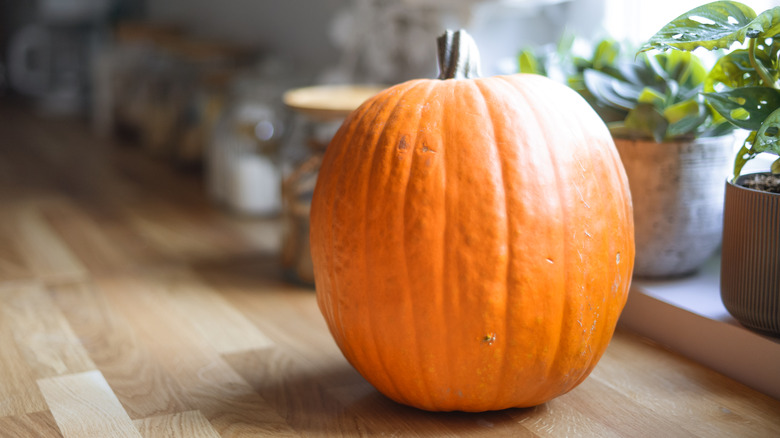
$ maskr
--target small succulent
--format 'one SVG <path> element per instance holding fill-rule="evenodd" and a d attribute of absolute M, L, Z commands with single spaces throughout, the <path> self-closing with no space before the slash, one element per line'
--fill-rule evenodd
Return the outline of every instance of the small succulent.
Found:
<path fill-rule="evenodd" d="M 741 3 L 732 1 L 716 1 L 690 10 L 671 21 L 655 34 L 641 50 L 646 51 L 652 49 L 666 50 L 671 48 L 690 52 L 700 47 L 709 50 L 732 49 L 720 58 L 705 79 L 704 90 L 707 102 L 716 110 L 720 117 L 735 126 L 750 131 L 735 159 L 734 168 L 734 178 L 738 177 L 745 164 L 762 152 L 780 155 L 780 55 L 780 6 L 769 9 L 758 15 L 749 7 Z M 772 165 L 772 172 L 780 174 L 780 157 Z"/>
<path fill-rule="evenodd" d="M 705 102 L 701 93 L 704 89 L 707 72 L 698 58 L 690 53 L 677 51 L 649 56 L 642 54 L 633 59 L 622 58 L 620 44 L 614 40 L 604 39 L 597 44 L 590 59 L 571 56 L 565 51 L 566 45 L 560 45 L 556 54 L 534 55 L 532 51 L 526 50 L 521 52 L 519 58 L 520 71 L 553 76 L 553 69 L 564 76 L 569 86 L 579 92 L 591 105 L 608 125 L 614 136 L 652 138 L 658 142 L 673 139 L 723 135 L 734 128 L 720 119 Z"/>

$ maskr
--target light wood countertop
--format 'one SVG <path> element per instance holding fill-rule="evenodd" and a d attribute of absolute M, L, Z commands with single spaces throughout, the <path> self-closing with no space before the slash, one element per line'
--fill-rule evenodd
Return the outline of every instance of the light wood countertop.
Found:
<path fill-rule="evenodd" d="M 780 437 L 780 402 L 620 329 L 593 374 L 572 392 L 538 407 L 476 414 L 424 412 L 396 404 L 380 395 L 347 364 L 330 336 L 316 305 L 314 290 L 282 281 L 275 253 L 279 239 L 279 221 L 234 217 L 218 210 L 207 200 L 197 175 L 183 173 L 130 147 L 92 136 L 82 121 L 45 119 L 6 105 L 0 107 L 0 437 L 93 437 L 383 436 L 706 437 Z"/>

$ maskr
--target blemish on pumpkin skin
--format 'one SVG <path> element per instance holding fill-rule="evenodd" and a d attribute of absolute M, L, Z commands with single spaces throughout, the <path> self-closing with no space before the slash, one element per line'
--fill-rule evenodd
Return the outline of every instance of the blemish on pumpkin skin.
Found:
<path fill-rule="evenodd" d="M 495 341 L 497 336 L 496 333 L 489 333 L 482 338 L 482 343 L 484 343 L 488 345 L 492 345 Z"/>
<path fill-rule="evenodd" d="M 619 272 L 618 272 L 612 287 L 612 291 L 611 291 L 613 295 L 617 294 L 621 283 L 622 278 Z"/>
<path fill-rule="evenodd" d="M 429 152 L 435 154 L 436 152 L 436 151 L 428 147 L 429 146 L 425 143 L 423 143 L 421 150 L 422 153 L 427 153 Z"/>
<path fill-rule="evenodd" d="M 408 149 L 409 145 L 408 144 L 408 137 L 407 135 L 403 135 L 399 140 L 398 149 L 402 151 Z"/>
<path fill-rule="evenodd" d="M 591 207 L 590 206 L 583 195 L 583 194 L 579 187 L 575 184 L 574 183 L 574 187 L 578 194 L 585 207 L 589 209 Z"/>

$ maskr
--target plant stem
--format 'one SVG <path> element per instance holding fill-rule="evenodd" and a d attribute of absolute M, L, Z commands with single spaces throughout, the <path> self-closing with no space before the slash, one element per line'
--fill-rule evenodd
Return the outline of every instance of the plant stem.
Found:
<path fill-rule="evenodd" d="M 463 79 L 476 78 L 480 76 L 479 53 L 476 44 L 470 35 L 464 30 L 453 31 L 448 30 L 437 39 L 438 47 L 438 58 L 440 74 L 438 79 Z"/>
<path fill-rule="evenodd" d="M 765 86 L 772 88 L 777 88 L 775 82 L 760 62 L 755 58 L 756 42 L 757 38 L 749 38 L 749 47 L 748 51 L 749 59 L 751 65 L 757 72 L 764 83 Z"/>

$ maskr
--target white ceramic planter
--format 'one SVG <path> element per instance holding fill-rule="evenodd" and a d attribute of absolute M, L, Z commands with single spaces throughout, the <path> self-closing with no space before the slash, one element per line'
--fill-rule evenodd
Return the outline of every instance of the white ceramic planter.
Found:
<path fill-rule="evenodd" d="M 722 235 L 724 188 L 723 181 L 728 176 L 733 160 L 734 136 L 659 143 L 650 140 L 614 138 L 628 177 L 634 206 L 636 257 L 634 275 L 641 277 L 667 277 L 687 275 L 696 271 L 720 246 Z"/>

